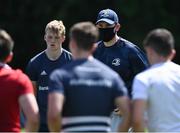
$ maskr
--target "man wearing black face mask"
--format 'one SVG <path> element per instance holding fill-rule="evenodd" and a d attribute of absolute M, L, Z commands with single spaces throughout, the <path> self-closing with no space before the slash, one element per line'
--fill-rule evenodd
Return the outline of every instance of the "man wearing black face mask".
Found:
<path fill-rule="evenodd" d="M 99 12 L 97 19 L 96 25 L 99 29 L 100 35 L 100 40 L 97 44 L 97 48 L 95 52 L 94 53 L 94 57 L 98 59 L 110 67 L 117 72 L 118 72 L 124 81 L 128 90 L 129 97 L 131 98 L 131 88 L 133 79 L 136 74 L 144 70 L 148 67 L 148 62 L 146 57 L 142 50 L 138 47 L 132 43 L 118 36 L 117 33 L 118 32 L 120 28 L 119 19 L 117 15 L 113 10 L 109 9 L 104 9 Z M 112 118 L 112 131 L 117 131 L 117 126 L 120 121 L 118 114 L 119 113 L 112 113 L 115 114 Z"/>
<path fill-rule="evenodd" d="M 104 42 L 108 42 L 114 38 L 116 33 L 115 34 L 114 28 L 115 30 L 115 26 L 111 27 L 111 24 L 110 27 L 106 28 L 101 28 L 101 26 L 99 26 L 100 28 L 99 27 L 100 36 L 100 40 L 101 38 Z"/>

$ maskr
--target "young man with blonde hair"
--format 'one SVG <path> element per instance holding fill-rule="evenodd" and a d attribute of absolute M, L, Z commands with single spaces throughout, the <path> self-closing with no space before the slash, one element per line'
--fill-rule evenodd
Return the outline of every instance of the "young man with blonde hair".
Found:
<path fill-rule="evenodd" d="M 8 33 L 4 30 L 1 29 L 0 32 L 0 108 L 1 106 L 0 113 L 0 132 L 20 132 L 20 110 L 21 108 L 24 113 L 26 118 L 25 129 L 28 132 L 34 132 L 38 131 L 39 121 L 39 111 L 38 107 L 33 91 L 33 87 L 29 78 L 18 69 L 14 71 L 10 66 L 6 65 L 12 60 L 13 54 L 12 50 L 13 50 L 14 43 L 12 39 Z"/>
<path fill-rule="evenodd" d="M 27 67 L 27 73 L 30 78 L 32 81 L 36 93 L 37 101 L 39 106 L 40 112 L 40 122 L 41 122 L 39 131 L 41 132 L 45 132 L 49 131 L 48 129 L 46 117 L 47 115 L 47 102 L 48 84 L 49 76 L 53 70 L 61 67 L 65 64 L 71 60 L 71 53 L 62 48 L 62 43 L 64 42 L 65 38 L 65 26 L 64 26 L 62 21 L 53 20 L 46 25 L 44 39 L 46 41 L 47 49 L 43 51 L 31 59 Z"/>

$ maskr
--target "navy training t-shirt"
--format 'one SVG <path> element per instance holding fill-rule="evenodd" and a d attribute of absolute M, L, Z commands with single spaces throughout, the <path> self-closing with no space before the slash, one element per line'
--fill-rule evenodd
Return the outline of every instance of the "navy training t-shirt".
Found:
<path fill-rule="evenodd" d="M 63 122 L 62 120 L 63 127 L 63 131 L 77 131 L 75 132 L 84 131 L 110 131 L 110 114 L 114 108 L 114 104 L 115 98 L 127 95 L 127 90 L 123 82 L 117 73 L 99 61 L 95 59 L 90 60 L 86 59 L 79 59 L 72 62 L 64 66 L 60 69 L 53 72 L 50 77 L 49 88 L 49 93 L 56 91 L 57 92 L 62 93 L 65 97 L 65 102 L 63 108 Z"/>
<path fill-rule="evenodd" d="M 108 47 L 107 48 L 101 40 L 97 45 L 97 48 L 94 53 L 94 57 L 102 62 L 107 65 L 118 73 L 121 77 L 125 83 L 125 84 L 128 89 L 128 93 L 131 98 L 131 88 L 134 76 L 138 73 L 143 71 L 144 70 L 148 67 L 148 62 L 146 56 L 142 50 L 135 45 L 128 41 L 122 38 L 121 38 L 112 46 Z"/>
<path fill-rule="evenodd" d="M 40 53 L 31 59 L 28 64 L 26 72 L 32 81 L 36 81 L 37 85 L 37 96 L 36 96 L 40 112 L 40 130 L 38 131 L 42 131 L 46 132 L 48 131 L 47 120 L 47 101 L 48 89 L 48 85 L 49 77 L 52 71 L 56 69 L 61 67 L 72 60 L 72 56 L 70 52 L 69 52 L 64 49 L 62 49 L 62 53 L 58 59 L 53 61 L 49 59 L 44 51 Z"/>

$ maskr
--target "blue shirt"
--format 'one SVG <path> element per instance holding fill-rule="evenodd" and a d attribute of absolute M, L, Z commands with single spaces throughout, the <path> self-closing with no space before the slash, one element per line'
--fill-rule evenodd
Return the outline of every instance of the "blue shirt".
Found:
<path fill-rule="evenodd" d="M 95 52 L 94 53 L 94 57 L 102 62 L 107 65 L 118 73 L 124 81 L 126 86 L 128 89 L 128 93 L 131 98 L 131 88 L 133 79 L 136 74 L 144 70 L 148 67 L 148 62 L 146 56 L 140 48 L 128 41 L 124 39 L 120 38 L 113 46 L 107 47 L 106 47 L 102 41 L 100 41 Z"/>
<path fill-rule="evenodd" d="M 127 90 L 124 85 L 118 74 L 105 65 L 99 61 L 95 59 L 90 60 L 86 59 L 80 59 L 71 62 L 60 69 L 54 71 L 50 77 L 49 88 L 49 93 L 56 91 L 56 92 L 61 93 L 65 96 L 65 101 L 63 109 L 63 118 L 62 123 L 63 127 L 62 127 L 64 131 L 74 131 L 78 132 L 83 131 L 100 131 L 104 132 L 106 131 L 110 131 L 110 114 L 114 108 L 114 104 L 115 98 L 122 96 L 127 95 Z"/>
<path fill-rule="evenodd" d="M 27 67 L 27 74 L 30 78 L 32 81 L 36 81 L 37 85 L 37 100 L 40 112 L 40 131 L 48 131 L 47 120 L 47 104 L 48 86 L 49 76 L 53 70 L 54 70 L 61 67 L 66 64 L 66 63 L 71 61 L 72 57 L 70 52 L 69 52 L 64 49 L 62 49 L 62 53 L 60 57 L 56 60 L 53 61 L 49 59 L 44 51 L 40 53 L 30 60 L 30 61 Z"/>

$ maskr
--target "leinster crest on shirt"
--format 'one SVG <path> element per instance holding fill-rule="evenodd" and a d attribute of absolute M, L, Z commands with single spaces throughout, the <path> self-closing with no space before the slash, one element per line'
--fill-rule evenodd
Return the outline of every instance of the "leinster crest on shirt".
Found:
<path fill-rule="evenodd" d="M 112 65 L 117 66 L 121 65 L 120 64 L 120 59 L 119 58 L 115 58 L 114 60 L 113 58 Z"/>

